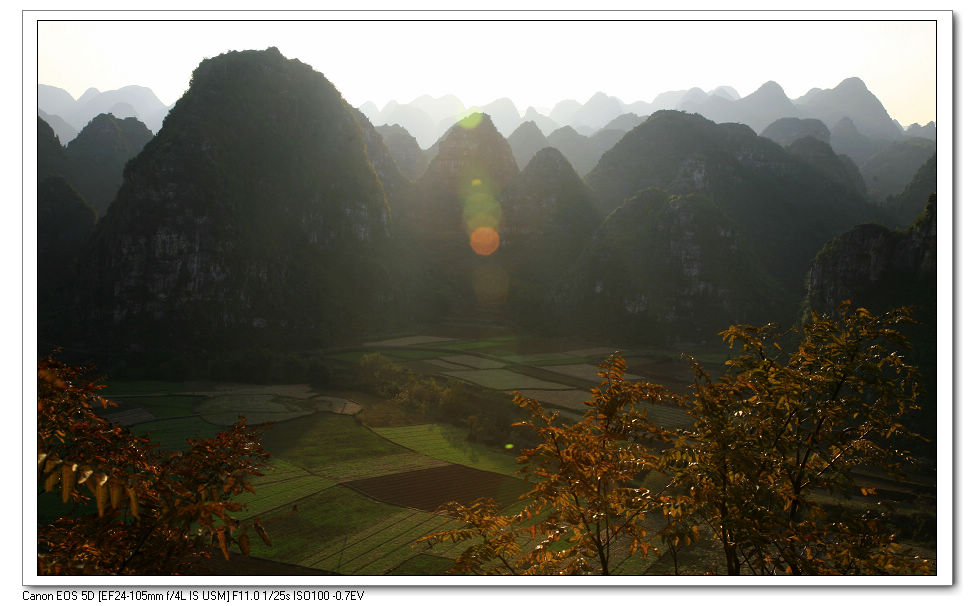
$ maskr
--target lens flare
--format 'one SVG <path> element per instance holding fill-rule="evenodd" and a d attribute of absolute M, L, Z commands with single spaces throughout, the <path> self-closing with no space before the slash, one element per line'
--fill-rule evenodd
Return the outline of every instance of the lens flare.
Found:
<path fill-rule="evenodd" d="M 495 229 L 489 226 L 480 226 L 473 230 L 470 236 L 470 245 L 474 252 L 482 256 L 488 256 L 494 253 L 498 249 L 500 242 L 499 234 Z"/>

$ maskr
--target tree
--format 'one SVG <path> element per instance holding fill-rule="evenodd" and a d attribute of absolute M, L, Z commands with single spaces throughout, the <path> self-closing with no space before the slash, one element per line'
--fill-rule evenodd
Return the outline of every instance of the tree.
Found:
<path fill-rule="evenodd" d="M 246 556 L 249 552 L 249 529 L 270 542 L 258 519 L 243 525 L 231 515 L 243 508 L 232 496 L 253 490 L 246 478 L 256 474 L 267 455 L 258 439 L 264 427 L 248 428 L 243 419 L 212 439 L 192 439 L 186 452 L 159 451 L 146 437 L 137 436 L 97 415 L 93 406 L 115 406 L 97 393 L 101 388 L 90 368 L 72 367 L 49 355 L 38 362 L 38 481 L 42 491 L 59 491 L 62 502 L 80 506 L 49 523 L 38 522 L 38 574 L 168 574 L 192 571 L 217 547 L 229 560 L 229 547 L 235 543 Z"/>
<path fill-rule="evenodd" d="M 740 354 L 727 362 L 731 370 L 717 383 L 695 362 L 697 377 L 688 407 L 695 420 L 694 429 L 676 436 L 673 446 L 664 455 L 677 491 L 663 499 L 662 511 L 672 522 L 664 533 L 669 543 L 708 535 L 722 546 L 727 574 L 872 574 L 929 572 L 930 565 L 898 546 L 885 518 L 884 504 L 876 501 L 865 507 L 830 505 L 829 496 L 876 495 L 876 489 L 862 472 L 880 470 L 897 475 L 914 460 L 901 445 L 916 437 L 903 426 L 904 417 L 916 408 L 918 373 L 900 355 L 909 346 L 896 327 L 912 321 L 906 309 L 897 309 L 878 317 L 863 309 L 853 309 L 846 301 L 835 318 L 815 315 L 802 329 L 797 350 L 787 354 L 778 343 L 784 337 L 772 327 L 733 326 L 721 334 L 728 344 L 741 346 Z"/>
<path fill-rule="evenodd" d="M 558 412 L 549 412 L 538 402 L 516 393 L 513 400 L 531 413 L 530 419 L 514 424 L 532 429 L 540 441 L 537 446 L 522 451 L 520 473 L 533 483 L 519 512 L 505 515 L 493 500 L 483 498 L 469 505 L 452 502 L 444 505 L 439 511 L 457 518 L 463 526 L 430 533 L 416 542 L 429 544 L 475 540 L 459 557 L 451 571 L 468 573 L 541 574 L 611 573 L 618 555 L 640 553 L 644 558 L 653 547 L 644 520 L 653 508 L 657 496 L 649 489 L 640 487 L 636 480 L 659 467 L 659 457 L 651 448 L 652 441 L 664 439 L 664 432 L 647 419 L 640 407 L 644 402 L 661 402 L 671 397 L 659 386 L 644 382 L 630 382 L 625 379 L 626 364 L 616 355 L 600 366 L 601 384 L 594 391 L 583 418 L 575 424 L 558 424 Z"/>
<path fill-rule="evenodd" d="M 918 372 L 901 357 L 908 344 L 897 328 L 912 321 L 908 312 L 900 308 L 878 317 L 845 303 L 834 317 L 816 316 L 794 335 L 779 334 L 774 326 L 733 326 L 720 334 L 731 347 L 740 346 L 740 354 L 726 362 L 730 370 L 717 382 L 692 358 L 696 379 L 690 395 L 680 398 L 658 386 L 624 379 L 625 363 L 617 354 L 601 367 L 602 381 L 580 422 L 563 426 L 537 402 L 516 394 L 515 401 L 531 412 L 531 420 L 518 423 L 535 431 L 540 444 L 523 451 L 521 473 L 533 482 L 520 512 L 507 514 L 489 499 L 466 505 L 448 503 L 439 510 L 457 519 L 457 525 L 419 539 L 427 543 L 472 541 L 458 558 L 451 572 L 517 574 L 611 573 L 620 544 L 645 557 L 662 541 L 679 574 L 679 546 L 709 540 L 720 547 L 727 574 L 925 574 L 932 566 L 898 545 L 884 502 L 877 499 L 876 474 L 899 474 L 915 461 L 903 445 L 919 437 L 904 427 L 905 417 L 917 408 Z M 695 419 L 693 429 L 665 431 L 646 419 L 646 406 L 676 401 Z M 663 472 L 665 487 L 655 492 L 638 485 L 647 472 Z M 791 354 L 781 347 L 787 336 L 798 344 Z M 652 534 L 648 522 L 662 520 L 660 532 Z M 875 499 L 853 503 L 849 495 Z"/>

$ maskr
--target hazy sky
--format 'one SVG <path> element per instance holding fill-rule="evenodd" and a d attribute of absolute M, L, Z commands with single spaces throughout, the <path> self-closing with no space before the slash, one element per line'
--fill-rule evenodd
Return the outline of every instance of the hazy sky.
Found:
<path fill-rule="evenodd" d="M 38 82 L 64 88 L 77 98 L 90 86 L 105 91 L 132 84 L 150 87 L 166 105 L 175 102 L 186 88 L 192 71 L 201 60 L 227 51 L 277 46 L 286 57 L 300 59 L 325 75 L 354 106 L 371 100 L 381 108 L 389 99 L 405 103 L 421 95 L 455 94 L 467 105 L 485 104 L 505 95 L 523 112 L 530 105 L 549 108 L 561 99 L 573 98 L 583 102 L 599 90 L 627 101 L 651 100 L 660 92 L 697 86 L 707 90 L 730 84 L 744 97 L 769 79 L 778 82 L 792 99 L 814 87 L 831 88 L 847 77 L 859 76 L 901 124 L 935 120 L 935 23 L 931 21 L 506 21 L 409 21 L 174 21 L 40 21 L 37 28 Z M 194 13 L 179 13 L 180 18 L 195 18 Z M 79 13 L 85 19 L 98 13 Z M 222 19 L 235 15 L 216 13 Z"/>

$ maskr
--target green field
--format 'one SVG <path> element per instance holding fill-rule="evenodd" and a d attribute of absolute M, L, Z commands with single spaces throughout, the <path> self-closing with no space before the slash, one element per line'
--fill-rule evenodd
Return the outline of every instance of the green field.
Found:
<path fill-rule="evenodd" d="M 199 417 L 189 417 L 176 419 L 160 420 L 138 424 L 131 427 L 133 433 L 139 435 L 148 435 L 151 441 L 159 443 L 160 447 L 169 450 L 184 450 L 188 448 L 187 438 L 211 438 L 224 428 L 207 422 Z"/>
<path fill-rule="evenodd" d="M 237 421 L 239 416 L 244 416 L 249 424 L 254 425 L 266 422 L 280 422 L 312 414 L 318 407 L 306 400 L 268 394 L 229 394 L 209 398 L 198 407 L 199 414 L 206 420 L 217 425 L 231 425 Z"/>
<path fill-rule="evenodd" d="M 491 389 L 506 391 L 522 389 L 569 389 L 569 386 L 539 379 L 504 369 L 486 369 L 480 370 L 446 371 L 441 374 L 464 380 Z"/>
<path fill-rule="evenodd" d="M 261 518 L 273 544 L 269 547 L 255 537 L 251 544 L 251 552 L 253 556 L 295 564 L 307 561 L 311 554 L 317 553 L 331 542 L 354 533 L 356 529 L 379 523 L 402 511 L 402 508 L 377 502 L 343 486 L 333 486 L 267 512 Z"/>
<path fill-rule="evenodd" d="M 466 441 L 466 431 L 459 428 L 442 424 L 410 425 L 409 426 L 376 428 L 375 432 L 384 437 L 405 447 L 441 460 L 513 476 L 518 468 L 515 455 L 509 452 L 490 448 L 485 445 Z"/>
<path fill-rule="evenodd" d="M 252 478 L 251 483 L 255 491 L 254 493 L 245 492 L 236 497 L 236 501 L 245 505 L 244 514 L 250 517 L 259 516 L 269 511 L 333 486 L 335 482 L 325 478 L 307 473 L 282 461 L 272 459 L 268 464 L 273 467 L 265 471 L 263 476 Z"/>
<path fill-rule="evenodd" d="M 137 408 L 141 408 L 149 412 L 159 419 L 182 416 L 194 415 L 196 406 L 205 400 L 205 396 L 193 395 L 167 395 L 165 396 L 150 396 L 122 397 L 113 400 L 119 407 L 104 409 L 108 413 L 116 411 L 124 411 Z"/>

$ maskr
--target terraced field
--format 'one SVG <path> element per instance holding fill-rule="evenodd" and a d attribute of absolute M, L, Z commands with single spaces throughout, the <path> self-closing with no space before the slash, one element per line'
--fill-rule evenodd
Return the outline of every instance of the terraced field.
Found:
<path fill-rule="evenodd" d="M 395 427 L 373 428 L 376 433 L 391 441 L 413 450 L 447 462 L 459 464 L 474 468 L 513 476 L 518 468 L 515 454 L 508 451 L 501 451 L 466 440 L 464 430 L 443 424 L 427 424 Z"/>
<path fill-rule="evenodd" d="M 138 433 L 147 433 L 165 448 L 184 448 L 188 437 L 210 437 L 243 415 L 251 424 L 272 420 L 263 440 L 271 458 L 263 476 L 251 479 L 255 493 L 240 495 L 244 518 L 259 517 L 271 536 L 272 546 L 252 540 L 252 565 L 280 563 L 346 575 L 402 574 L 415 575 L 442 574 L 467 545 L 413 545 L 417 539 L 452 522 L 432 512 L 447 500 L 467 501 L 490 495 L 509 508 L 528 487 L 517 474 L 516 453 L 467 441 L 465 429 L 416 419 L 416 414 L 393 414 L 387 409 L 398 405 L 374 396 L 344 392 L 321 392 L 307 385 L 254 386 L 237 384 L 141 382 L 115 385 L 114 393 L 121 406 L 106 412 Z M 375 350 L 429 373 L 460 380 L 507 393 L 514 389 L 563 411 L 563 417 L 575 418 L 591 395 L 584 386 L 599 383 L 595 365 L 614 350 L 608 347 L 550 347 L 545 340 L 503 336 L 475 338 L 414 335 L 376 341 L 331 355 L 335 361 L 354 365 L 364 355 Z M 665 426 L 682 426 L 690 420 L 681 410 L 654 406 L 650 418 Z M 648 563 L 620 556 L 619 573 L 642 573 Z M 658 370 L 665 375 L 671 366 L 655 367 L 645 360 L 639 375 Z M 381 419 L 381 427 L 368 427 L 361 419 Z"/>

